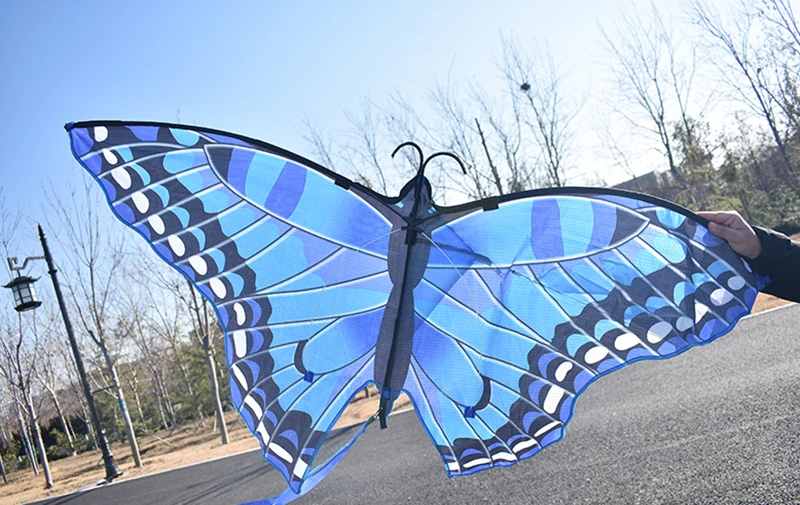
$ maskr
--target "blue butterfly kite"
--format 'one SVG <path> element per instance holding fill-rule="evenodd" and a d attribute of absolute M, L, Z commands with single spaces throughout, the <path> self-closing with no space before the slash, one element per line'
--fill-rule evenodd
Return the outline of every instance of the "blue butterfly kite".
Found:
<path fill-rule="evenodd" d="M 260 443 L 263 457 L 280 471 L 290 486 L 282 495 L 263 503 L 285 503 L 309 491 L 342 457 L 358 435 L 323 465 L 312 466 L 325 436 L 353 397 L 371 383 L 382 393 L 379 414 L 381 425 L 401 391 L 407 392 L 424 427 L 440 453 L 449 476 L 466 475 L 494 467 L 512 465 L 562 438 L 577 397 L 597 378 L 636 360 L 669 357 L 723 335 L 748 311 L 764 281 L 722 241 L 707 232 L 705 220 L 669 202 L 634 193 L 604 189 L 553 188 L 506 195 L 452 207 L 435 206 L 421 159 L 419 173 L 391 199 L 303 158 L 269 144 L 216 130 L 169 124 L 106 121 L 67 124 L 74 155 L 101 185 L 116 215 L 145 238 L 159 256 L 191 280 L 215 308 L 225 333 L 232 402 Z"/>

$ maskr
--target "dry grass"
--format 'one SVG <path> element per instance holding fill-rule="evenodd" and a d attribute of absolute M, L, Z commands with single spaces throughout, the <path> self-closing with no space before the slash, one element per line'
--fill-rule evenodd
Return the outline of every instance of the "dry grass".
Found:
<path fill-rule="evenodd" d="M 210 423 L 205 428 L 193 426 L 185 427 L 172 433 L 162 432 L 139 438 L 143 462 L 142 468 L 134 468 L 130 452 L 126 445 L 116 444 L 112 447 L 118 465 L 124 472 L 123 479 L 141 476 L 244 451 L 258 448 L 258 442 L 245 427 L 236 413 L 229 413 L 226 423 L 229 427 L 230 443 L 222 446 L 216 432 L 212 431 Z M 16 505 L 62 494 L 93 486 L 104 478 L 104 470 L 99 450 L 50 463 L 55 485 L 53 489 L 45 489 L 43 476 L 36 476 L 28 469 L 9 474 L 9 484 L 0 486 L 0 503 L 7 505 Z M 378 399 L 376 395 L 368 399 L 363 395 L 359 395 L 343 414 L 336 426 L 344 426 L 365 420 L 376 412 Z M 766 294 L 759 294 L 753 308 L 754 314 L 790 303 Z M 394 408 L 398 410 L 411 403 L 403 395 Z M 800 240 L 800 234 L 792 236 L 793 240 Z"/>
<path fill-rule="evenodd" d="M 755 303 L 753 307 L 752 313 L 756 313 L 761 312 L 782 306 L 787 305 L 791 302 L 766 294 L 760 293 L 757 297 Z"/>
<path fill-rule="evenodd" d="M 226 423 L 229 428 L 229 444 L 222 446 L 218 432 L 212 430 L 211 422 L 207 422 L 205 428 L 194 425 L 184 427 L 171 433 L 164 431 L 138 438 L 143 467 L 134 468 L 130 450 L 126 444 L 113 444 L 112 449 L 118 466 L 125 474 L 117 480 L 133 478 L 258 448 L 258 442 L 241 421 L 237 413 L 231 412 L 226 415 Z M 29 468 L 8 474 L 9 481 L 7 485 L 0 484 L 0 503 L 7 505 L 16 505 L 68 493 L 97 485 L 106 475 L 99 450 L 51 462 L 51 471 L 55 485 L 51 490 L 45 489 L 43 475 L 35 476 Z M 336 427 L 345 426 L 367 419 L 377 411 L 378 397 L 374 395 L 368 399 L 363 395 L 359 395 L 344 412 Z M 395 410 L 401 409 L 410 403 L 404 394 L 395 404 Z"/>

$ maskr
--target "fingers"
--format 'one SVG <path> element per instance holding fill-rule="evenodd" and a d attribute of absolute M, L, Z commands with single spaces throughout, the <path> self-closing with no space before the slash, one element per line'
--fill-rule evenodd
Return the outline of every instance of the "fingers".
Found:
<path fill-rule="evenodd" d="M 741 233 L 741 231 L 723 224 L 719 224 L 714 221 L 710 221 L 708 228 L 713 234 L 728 241 L 736 240 Z"/>
<path fill-rule="evenodd" d="M 710 212 L 704 211 L 697 214 L 713 223 L 732 228 L 739 229 L 748 228 L 749 226 L 737 211 L 732 211 Z"/>
<path fill-rule="evenodd" d="M 718 213 L 719 215 L 720 213 L 719 212 L 705 211 L 700 211 L 696 213 L 702 217 L 710 221 L 716 221 Z"/>
<path fill-rule="evenodd" d="M 708 228 L 711 233 L 727 241 L 734 251 L 742 255 L 752 259 L 758 256 L 761 252 L 761 247 L 760 242 L 756 234 L 750 225 L 735 211 L 723 211 L 721 212 L 700 212 L 697 214 L 709 221 Z"/>

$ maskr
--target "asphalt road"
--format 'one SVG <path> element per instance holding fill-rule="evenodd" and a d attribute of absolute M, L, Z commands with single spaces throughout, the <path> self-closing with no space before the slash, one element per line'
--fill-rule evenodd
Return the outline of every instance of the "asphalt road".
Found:
<path fill-rule="evenodd" d="M 669 360 L 638 363 L 599 380 L 580 398 L 564 439 L 514 467 L 489 470 L 472 476 L 448 479 L 437 453 L 413 413 L 392 416 L 387 431 L 371 427 L 329 477 L 295 504 L 515 504 L 688 503 L 800 503 L 800 305 L 744 319 L 729 335 L 706 347 L 696 348 Z M 36 505 L 98 505 L 119 504 L 158 505 L 188 504 L 197 505 L 235 504 L 272 497 L 285 489 L 282 477 L 253 452 L 44 501 Z M 333 442 L 344 443 L 348 434 L 332 434 Z"/>

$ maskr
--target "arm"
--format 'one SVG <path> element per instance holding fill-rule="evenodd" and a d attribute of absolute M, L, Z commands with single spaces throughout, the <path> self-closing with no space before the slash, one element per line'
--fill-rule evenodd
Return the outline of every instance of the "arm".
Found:
<path fill-rule="evenodd" d="M 758 272 L 769 276 L 772 281 L 763 291 L 769 294 L 800 303 L 800 242 L 794 242 L 784 235 L 768 230 L 757 228 L 755 230 L 762 246 L 762 251 L 760 255 L 751 261 L 751 266 Z"/>
<path fill-rule="evenodd" d="M 772 282 L 762 291 L 791 301 L 800 302 L 800 244 L 779 233 L 759 228 L 753 228 L 736 212 L 700 212 L 699 215 L 709 220 L 709 231 L 726 240 L 735 252 L 748 258 L 751 265 L 758 273 L 770 277 Z"/>

